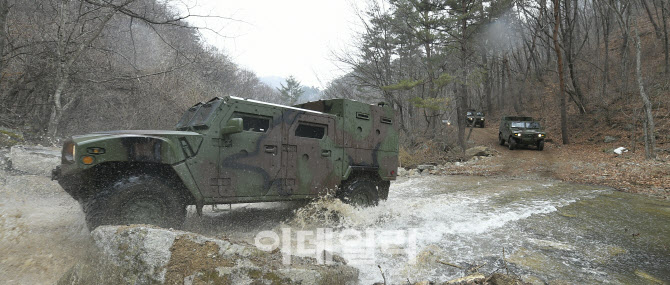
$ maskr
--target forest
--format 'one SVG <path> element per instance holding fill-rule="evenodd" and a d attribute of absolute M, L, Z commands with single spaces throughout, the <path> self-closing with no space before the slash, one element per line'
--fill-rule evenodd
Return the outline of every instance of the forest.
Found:
<path fill-rule="evenodd" d="M 667 141 L 667 123 L 670 84 L 668 30 L 670 3 L 664 0 L 388 0 L 367 2 L 357 14 L 361 31 L 346 51 L 334 51 L 335 60 L 347 68 L 348 73 L 330 82 L 321 94 L 321 98 L 348 98 L 369 102 L 386 101 L 399 112 L 404 147 L 412 148 L 424 141 L 436 141 L 442 150 L 465 149 L 467 138 L 464 112 L 469 109 L 483 110 L 489 118 L 518 114 L 537 116 L 552 132 L 554 142 L 567 144 L 580 138 L 579 131 L 589 126 L 626 129 L 633 145 L 639 140 L 644 143 L 646 156 L 654 158 L 659 144 Z M 278 103 L 291 103 L 279 90 L 262 83 L 254 72 L 240 67 L 221 50 L 207 44 L 200 33 L 204 28 L 189 24 L 190 15 L 177 10 L 170 1 L 142 0 L 44 0 L 26 1 L 0 0 L 0 126 L 23 132 L 28 137 L 53 139 L 98 130 L 121 129 L 171 129 L 182 112 L 192 104 L 215 96 L 230 95 Z M 234 21 L 239 19 L 209 16 L 221 21 Z M 443 122 L 456 122 L 454 129 Z"/>
<path fill-rule="evenodd" d="M 496 116 L 521 114 L 539 117 L 554 133 L 554 140 L 567 145 L 575 135 L 572 130 L 599 125 L 597 132 L 603 127 L 627 125 L 634 149 L 638 138 L 643 137 L 647 158 L 655 157 L 655 138 L 667 133 L 668 100 L 670 79 L 668 56 L 668 22 L 670 2 L 661 0 L 620 1 L 616 0 L 504 0 L 500 1 L 460 0 L 438 1 L 404 0 L 370 4 L 359 16 L 365 30 L 356 43 L 357 53 L 342 54 L 338 59 L 352 68 L 350 73 L 334 81 L 325 92 L 327 96 L 358 98 L 373 95 L 392 103 L 400 113 L 404 132 L 414 134 L 405 136 L 407 145 L 417 145 L 417 138 L 443 140 L 446 148 L 456 145 L 465 148 L 466 140 L 464 112 L 471 108 Z M 458 130 L 447 130 L 443 120 L 458 122 Z M 653 121 L 661 119 L 663 124 L 655 126 Z"/>

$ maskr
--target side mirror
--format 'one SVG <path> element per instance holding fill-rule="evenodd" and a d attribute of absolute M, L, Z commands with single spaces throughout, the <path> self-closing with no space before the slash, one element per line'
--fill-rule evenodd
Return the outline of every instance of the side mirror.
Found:
<path fill-rule="evenodd" d="M 222 135 L 238 133 L 243 131 L 243 119 L 241 118 L 231 118 L 221 130 Z"/>

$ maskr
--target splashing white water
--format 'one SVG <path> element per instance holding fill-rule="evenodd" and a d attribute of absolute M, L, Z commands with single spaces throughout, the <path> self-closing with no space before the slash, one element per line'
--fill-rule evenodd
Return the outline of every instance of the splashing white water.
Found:
<path fill-rule="evenodd" d="M 377 266 L 381 265 L 391 283 L 405 283 L 407 278 L 443 281 L 459 276 L 460 272 L 439 266 L 436 261 L 442 259 L 458 262 L 471 262 L 475 259 L 497 254 L 500 248 L 514 243 L 515 233 L 510 224 L 534 215 L 550 213 L 575 201 L 575 197 L 565 196 L 544 195 L 553 184 L 526 181 L 519 185 L 514 182 L 496 187 L 496 181 L 475 184 L 471 187 L 496 190 L 482 191 L 469 191 L 460 184 L 461 189 L 454 189 L 455 184 L 447 178 L 432 178 L 410 179 L 393 183 L 389 200 L 380 202 L 377 207 L 356 208 L 334 199 L 322 199 L 298 210 L 295 215 L 283 225 L 298 230 L 312 230 L 318 228 L 332 228 L 333 238 L 326 249 L 342 256 L 361 271 L 360 282 L 367 285 L 381 280 L 381 275 Z M 352 247 L 358 247 L 358 254 L 351 254 Z M 353 231 L 358 234 L 355 238 L 349 238 Z M 542 191 L 543 195 L 536 195 L 533 191 Z M 316 243 L 313 239 L 306 243 Z M 503 234 L 493 233 L 501 230 Z"/>

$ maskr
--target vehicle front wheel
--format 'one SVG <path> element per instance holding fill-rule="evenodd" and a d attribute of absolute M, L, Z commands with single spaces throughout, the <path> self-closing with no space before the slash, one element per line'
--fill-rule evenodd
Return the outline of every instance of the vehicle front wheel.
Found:
<path fill-rule="evenodd" d="M 344 183 L 340 191 L 341 191 L 340 197 L 343 202 L 361 207 L 374 206 L 378 204 L 379 200 L 379 194 L 377 190 L 377 185 L 376 181 L 365 175 L 362 175 L 351 178 Z"/>
<path fill-rule="evenodd" d="M 507 142 L 508 144 L 508 146 L 510 150 L 514 150 L 515 149 L 517 144 L 515 140 L 511 137 L 509 137 Z"/>
<path fill-rule="evenodd" d="M 499 133 L 499 145 L 504 146 L 505 142 L 506 141 L 502 138 L 502 134 L 500 133 Z"/>
<path fill-rule="evenodd" d="M 147 175 L 126 177 L 112 183 L 97 195 L 85 203 L 84 208 L 88 229 L 92 230 L 101 225 L 149 224 L 166 228 L 182 226 L 186 215 L 186 200 L 176 187 L 162 179 Z"/>
<path fill-rule="evenodd" d="M 537 146 L 537 150 L 540 151 L 542 151 L 544 149 L 544 145 L 545 143 L 543 139 L 542 141 L 538 142 Z"/>

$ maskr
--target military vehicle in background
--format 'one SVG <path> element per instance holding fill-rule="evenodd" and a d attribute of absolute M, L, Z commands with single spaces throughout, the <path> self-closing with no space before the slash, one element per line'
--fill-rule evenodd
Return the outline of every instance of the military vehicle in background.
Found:
<path fill-rule="evenodd" d="M 485 126 L 485 117 L 483 112 L 479 112 L 474 110 L 470 110 L 466 112 L 466 121 L 469 127 L 470 126 L 476 127 L 478 126 L 482 128 L 486 127 Z"/>
<path fill-rule="evenodd" d="M 499 129 L 499 144 L 503 146 L 506 142 L 510 150 L 514 150 L 520 146 L 535 146 L 537 150 L 542 151 L 545 143 L 546 133 L 542 129 L 540 123 L 536 121 L 534 121 L 532 117 L 506 116 L 502 118 Z"/>
<path fill-rule="evenodd" d="M 204 205 L 281 201 L 317 198 L 331 192 L 346 202 L 358 205 L 373 205 L 388 197 L 390 181 L 395 179 L 398 166 L 398 126 L 394 109 L 385 104 L 370 105 L 350 100 L 338 99 L 310 102 L 292 107 L 233 97 L 216 97 L 209 101 L 196 104 L 186 112 L 176 126 L 176 131 L 143 130 L 107 131 L 75 136 L 64 142 L 61 165 L 53 170 L 52 177 L 82 206 L 89 229 L 105 224 L 147 223 L 165 227 L 175 227 L 183 223 L 188 205 L 194 205 L 200 215 Z"/>

